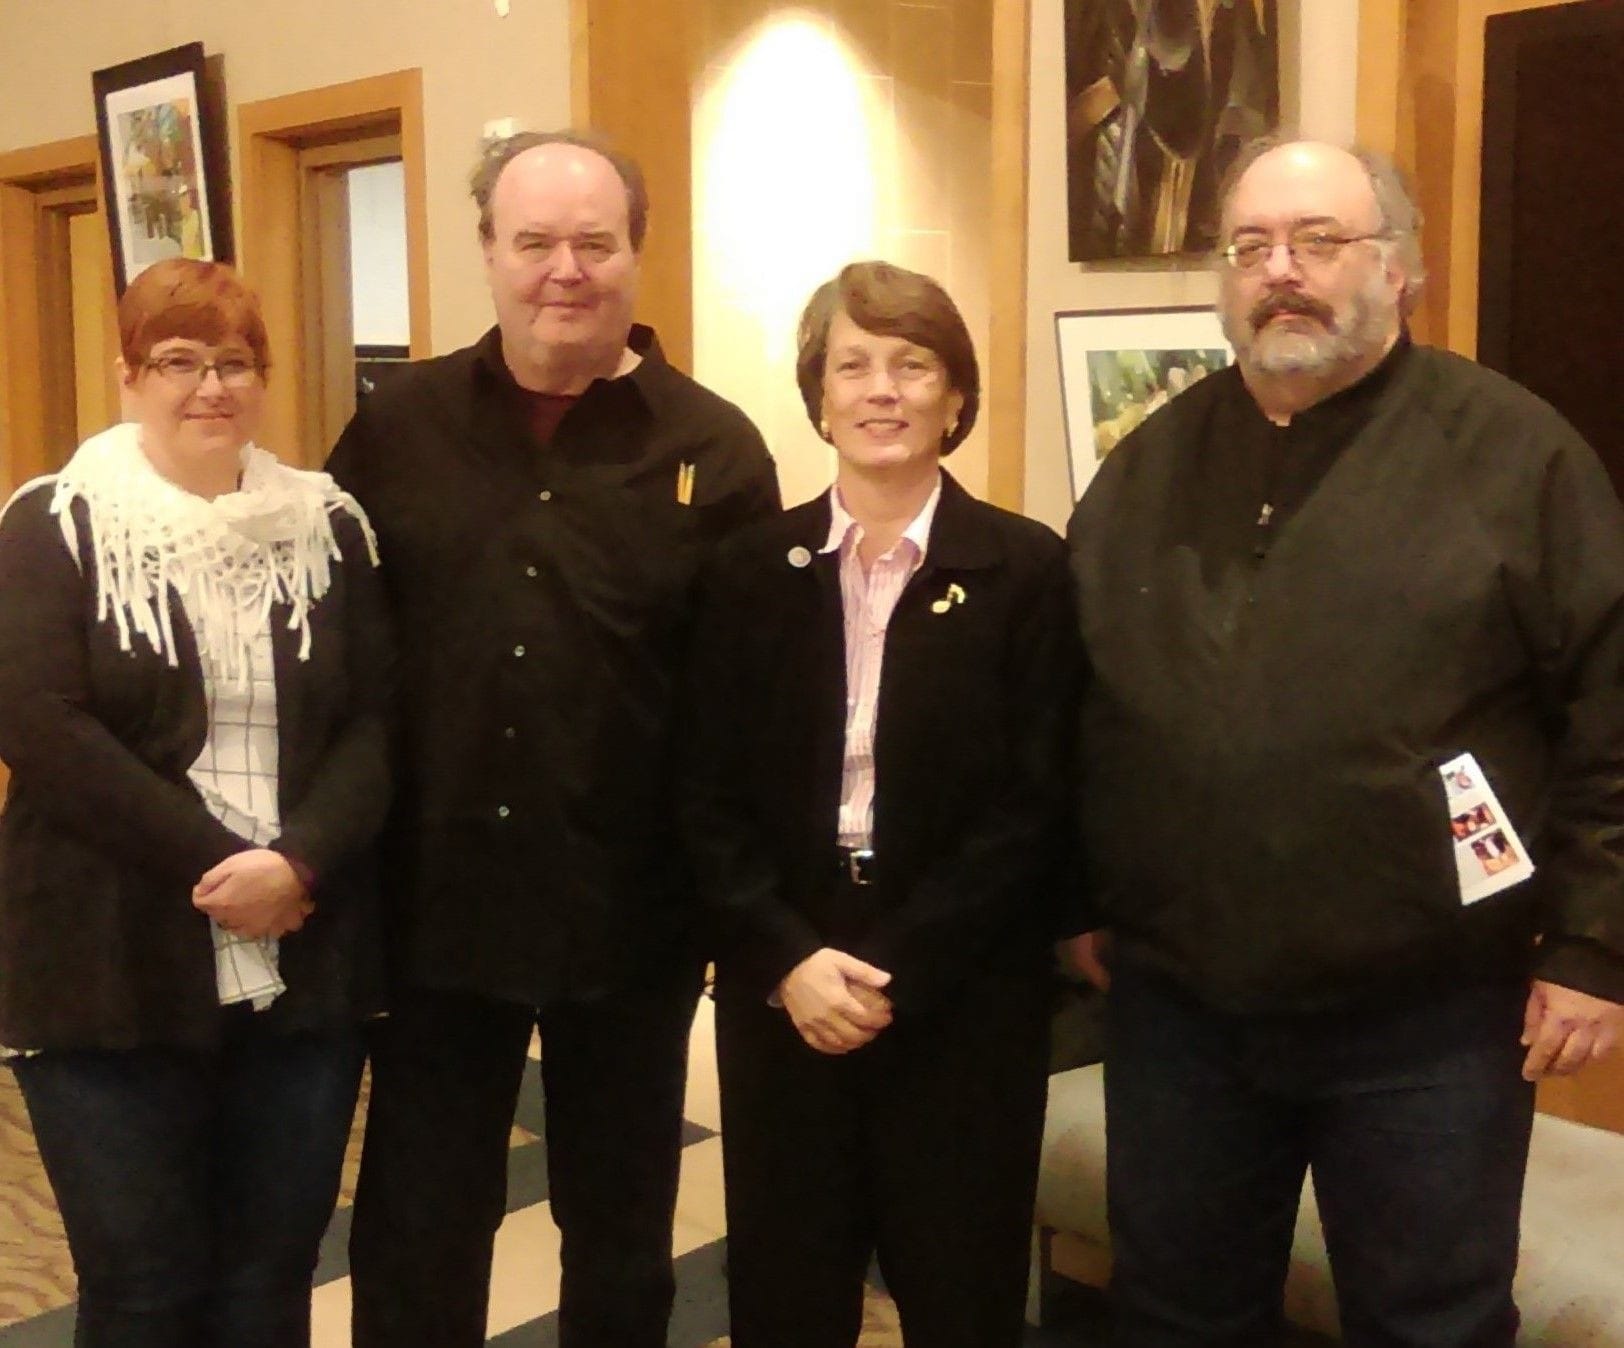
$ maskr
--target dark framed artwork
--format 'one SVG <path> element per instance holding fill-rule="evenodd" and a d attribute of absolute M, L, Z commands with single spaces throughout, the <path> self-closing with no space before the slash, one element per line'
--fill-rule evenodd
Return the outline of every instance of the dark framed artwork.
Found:
<path fill-rule="evenodd" d="M 1279 99 L 1278 0 L 1065 0 L 1066 130 L 1070 259 L 1079 262 L 1210 252 L 1218 241 L 1218 185 L 1242 145 L 1277 127 Z"/>
<path fill-rule="evenodd" d="M 1624 311 L 1624 255 L 1620 251 L 1620 194 L 1615 177 L 1624 158 L 1624 0 L 1585 0 L 1541 9 L 1491 15 L 1485 29 L 1477 358 L 1531 389 L 1564 413 L 1602 458 L 1618 492 L 1624 496 L 1624 403 L 1618 396 L 1619 317 Z"/>
<path fill-rule="evenodd" d="M 146 267 L 171 255 L 225 261 L 231 257 L 223 149 L 216 123 L 217 104 L 207 81 L 202 43 L 191 43 L 92 73 L 107 218 L 112 245 L 115 281 L 119 293 Z"/>
<path fill-rule="evenodd" d="M 1233 353 L 1212 306 L 1057 312 L 1055 319 L 1072 496 L 1078 498 L 1098 465 L 1120 441 L 1153 412 L 1204 377 L 1232 363 Z"/>

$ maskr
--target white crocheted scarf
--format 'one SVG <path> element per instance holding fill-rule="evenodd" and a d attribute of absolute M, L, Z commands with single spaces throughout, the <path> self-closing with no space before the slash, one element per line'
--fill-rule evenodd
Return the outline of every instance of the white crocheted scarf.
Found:
<path fill-rule="evenodd" d="M 242 448 L 240 488 L 211 500 L 191 494 L 161 476 L 142 451 L 139 425 L 124 422 L 86 440 L 60 472 L 25 484 L 11 500 L 54 480 L 51 513 L 57 516 L 67 548 L 77 564 L 82 553 L 71 504 L 81 499 L 87 508 L 96 575 L 98 620 L 116 624 L 121 648 L 129 651 L 137 634 L 175 666 L 177 657 L 167 592 L 172 587 L 181 598 L 202 654 L 214 657 L 224 676 L 240 686 L 249 674 L 249 649 L 255 633 L 264 629 L 277 600 L 289 605 L 289 628 L 299 632 L 299 659 L 308 659 L 310 646 L 309 609 L 329 590 L 332 562 L 341 558 L 329 515 L 336 509 L 352 515 L 362 527 L 372 564 L 377 565 L 376 539 L 360 505 L 325 473 L 290 468 L 254 444 Z"/>

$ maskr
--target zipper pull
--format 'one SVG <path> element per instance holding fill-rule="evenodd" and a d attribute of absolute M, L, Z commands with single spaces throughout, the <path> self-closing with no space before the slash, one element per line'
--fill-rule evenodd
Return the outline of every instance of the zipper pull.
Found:
<path fill-rule="evenodd" d="M 1271 522 L 1274 511 L 1271 503 L 1265 503 L 1261 508 L 1256 523 L 1257 535 L 1254 547 L 1254 559 L 1260 562 L 1264 560 L 1267 554 Z"/>

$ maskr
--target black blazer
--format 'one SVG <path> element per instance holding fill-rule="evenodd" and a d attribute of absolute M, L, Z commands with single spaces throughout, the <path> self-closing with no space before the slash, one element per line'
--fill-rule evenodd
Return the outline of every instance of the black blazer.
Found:
<path fill-rule="evenodd" d="M 888 993 L 901 1013 L 929 1008 L 981 970 L 1013 961 L 1035 975 L 1054 931 L 1066 841 L 1079 652 L 1062 543 L 1043 525 L 975 500 L 946 475 L 924 562 L 903 591 L 888 629 L 876 726 L 875 887 L 863 893 L 873 912 L 843 948 L 892 972 Z M 842 772 L 846 686 L 838 554 L 819 555 L 831 520 L 827 494 L 724 543 L 707 577 L 693 661 L 684 825 L 703 893 L 716 919 L 718 988 L 722 994 L 764 998 L 796 963 L 829 941 L 827 900 L 835 888 L 836 831 Z M 936 608 L 956 583 L 964 601 Z"/>
<path fill-rule="evenodd" d="M 186 776 L 207 738 L 207 709 L 196 643 L 177 594 L 169 594 L 179 665 L 172 667 L 139 637 L 123 652 L 112 620 L 99 619 L 87 510 L 74 503 L 82 552 L 76 567 L 43 488 L 14 501 L 0 528 L 0 755 L 13 773 L 0 826 L 0 1044 L 15 1049 L 213 1044 L 220 1026 L 208 919 L 191 906 L 190 889 L 208 868 L 253 845 L 210 815 Z M 285 1029 L 345 1023 L 379 1009 L 381 981 L 371 840 L 381 823 L 389 790 L 384 719 L 390 654 L 379 585 L 355 520 L 333 516 L 342 555 L 327 592 L 310 610 L 311 650 L 302 662 L 282 604 L 271 612 L 278 722 L 281 834 L 273 846 L 306 863 L 316 874 L 315 913 L 280 945 L 280 968 L 288 990 L 263 1015 Z"/>

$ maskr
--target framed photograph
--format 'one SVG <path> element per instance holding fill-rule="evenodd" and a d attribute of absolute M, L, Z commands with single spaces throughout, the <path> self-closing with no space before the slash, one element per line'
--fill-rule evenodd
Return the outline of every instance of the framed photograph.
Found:
<path fill-rule="evenodd" d="M 1213 309 L 1204 307 L 1059 312 L 1055 320 L 1073 499 L 1081 495 L 1101 459 L 1152 412 L 1207 375 L 1230 364 L 1234 356 Z"/>
<path fill-rule="evenodd" d="M 112 244 L 115 280 L 118 294 L 146 267 L 172 255 L 224 261 L 230 258 L 228 214 L 225 203 L 223 160 L 205 77 L 203 44 L 191 43 L 92 73 L 107 218 Z"/>
<path fill-rule="evenodd" d="M 1075 261 L 1139 259 L 1206 252 L 1214 246 L 1218 230 L 1218 185 L 1241 146 L 1277 125 L 1279 101 L 1279 21 L 1275 0 L 1064 0 L 1065 102 L 1063 112 L 1067 152 L 1069 257 Z"/>

